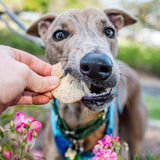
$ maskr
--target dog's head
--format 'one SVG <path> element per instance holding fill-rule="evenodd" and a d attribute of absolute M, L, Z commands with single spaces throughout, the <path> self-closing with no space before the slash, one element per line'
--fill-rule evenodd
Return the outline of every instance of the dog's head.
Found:
<path fill-rule="evenodd" d="M 50 63 L 54 64 L 61 61 L 66 73 L 68 72 L 77 78 L 81 80 L 83 85 L 85 89 L 86 95 L 82 100 L 83 104 L 89 108 L 89 109 L 98 111 L 103 110 L 106 105 L 109 105 L 113 98 L 113 94 L 112 90 L 117 84 L 120 77 L 119 68 L 114 58 L 117 56 L 117 37 L 119 29 L 125 26 L 130 25 L 137 21 L 132 17 L 123 11 L 115 9 L 109 9 L 102 12 L 95 9 L 87 9 L 81 10 L 71 9 L 59 15 L 53 14 L 49 14 L 45 15 L 33 24 L 31 26 L 27 31 L 28 34 L 35 36 L 41 37 L 45 43 L 46 55 Z"/>

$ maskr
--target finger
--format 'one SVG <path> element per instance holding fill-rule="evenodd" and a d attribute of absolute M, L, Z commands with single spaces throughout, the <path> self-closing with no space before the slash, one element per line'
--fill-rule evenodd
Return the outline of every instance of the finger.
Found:
<path fill-rule="evenodd" d="M 53 98 L 53 94 L 50 92 L 48 92 L 46 93 L 43 94 L 51 99 Z"/>
<path fill-rule="evenodd" d="M 50 98 L 44 95 L 39 94 L 31 92 L 25 91 L 24 91 L 20 97 L 18 103 L 16 104 L 29 104 L 27 105 L 33 104 L 38 105 L 45 104 L 49 102 Z"/>
<path fill-rule="evenodd" d="M 24 63 L 28 66 L 35 72 L 41 75 L 46 76 L 50 76 L 51 74 L 52 66 L 49 64 L 30 54 L 24 51 L 19 50 L 14 48 L 10 48 L 14 54 L 15 61 L 16 60 L 20 62 Z"/>
<path fill-rule="evenodd" d="M 30 73 L 26 75 L 26 88 L 31 91 L 38 93 L 44 93 L 52 90 L 56 88 L 60 83 L 60 79 L 58 77 L 52 76 L 43 77 L 37 74 L 28 68 L 29 70 L 28 72 Z"/>

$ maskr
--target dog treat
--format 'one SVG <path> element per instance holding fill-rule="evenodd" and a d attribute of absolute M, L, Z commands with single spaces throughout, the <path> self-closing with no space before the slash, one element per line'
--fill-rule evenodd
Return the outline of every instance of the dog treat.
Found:
<path fill-rule="evenodd" d="M 85 94 L 83 88 L 80 83 L 78 79 L 74 78 L 71 74 L 68 73 L 65 77 L 61 79 L 61 83 L 57 88 L 52 91 L 53 96 L 59 100 L 60 102 L 65 103 L 73 103 L 82 99 L 82 98 Z M 53 65 L 52 70 L 51 76 L 52 75 L 53 76 L 58 76 L 60 78 L 63 76 L 64 72 L 64 70 L 62 68 L 60 63 Z"/>
<path fill-rule="evenodd" d="M 60 62 L 52 66 L 52 67 L 51 75 L 54 76 L 58 76 L 56 77 L 61 78 L 63 76 L 64 72 L 63 68 L 62 67 Z"/>

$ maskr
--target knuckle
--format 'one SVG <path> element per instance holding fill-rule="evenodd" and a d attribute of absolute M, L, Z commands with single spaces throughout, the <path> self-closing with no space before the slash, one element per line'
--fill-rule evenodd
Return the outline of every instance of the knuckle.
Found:
<path fill-rule="evenodd" d="M 42 92 L 45 88 L 46 84 L 45 86 L 45 78 L 44 80 L 43 76 L 39 84 L 38 91 L 38 92 Z"/>

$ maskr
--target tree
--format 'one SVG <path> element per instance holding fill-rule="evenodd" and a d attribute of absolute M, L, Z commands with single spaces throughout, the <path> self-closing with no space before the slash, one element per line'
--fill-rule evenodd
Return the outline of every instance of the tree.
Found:
<path fill-rule="evenodd" d="M 127 9 L 134 12 L 134 13 L 138 18 L 141 25 L 141 26 L 149 28 L 154 28 L 152 29 L 160 30 L 160 0 L 154 0 L 148 1 L 141 3 L 143 2 L 134 1 L 122 0 L 123 2 L 123 6 Z"/>
<path fill-rule="evenodd" d="M 82 0 L 50 0 L 50 2 L 48 8 L 48 12 L 54 12 L 59 13 L 64 11 L 70 8 L 75 8 L 80 9 L 88 7 L 98 8 L 102 8 L 101 3 L 101 1 L 99 0 L 84 0 L 86 1 Z"/>

